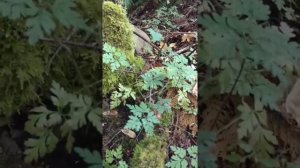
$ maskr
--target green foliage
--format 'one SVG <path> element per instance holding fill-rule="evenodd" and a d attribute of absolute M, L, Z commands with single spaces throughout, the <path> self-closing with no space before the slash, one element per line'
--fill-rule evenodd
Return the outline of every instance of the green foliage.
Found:
<path fill-rule="evenodd" d="M 50 153 L 54 150 L 59 138 L 66 138 L 66 148 L 70 153 L 72 150 L 73 144 L 75 140 L 72 133 L 82 127 L 90 123 L 100 132 L 100 108 L 92 108 L 92 101 L 89 97 L 81 95 L 76 95 L 68 93 L 57 83 L 53 82 L 51 90 L 52 94 L 51 99 L 54 106 L 56 107 L 55 110 L 51 110 L 44 106 L 37 107 L 31 110 L 32 114 L 29 115 L 29 119 L 25 124 L 25 130 L 34 135 L 38 138 L 31 138 L 25 142 L 26 149 L 24 153 L 25 153 L 25 162 L 37 161 L 38 158 L 43 157 L 46 153 Z"/>
<path fill-rule="evenodd" d="M 204 82 L 204 87 L 199 91 L 202 96 L 220 94 L 234 94 L 239 95 L 242 100 L 245 97 L 250 97 L 254 103 L 254 110 L 246 103 L 238 107 L 241 114 L 238 132 L 240 142 L 239 146 L 243 151 L 242 156 L 234 152 L 230 157 L 231 161 L 243 162 L 247 159 L 253 159 L 260 167 L 279 167 L 278 159 L 274 159 L 275 152 L 274 147 L 278 143 L 276 138 L 271 131 L 267 129 L 267 121 L 266 108 L 279 111 L 278 102 L 283 98 L 283 93 L 280 87 L 285 87 L 289 85 L 288 75 L 293 71 L 295 66 L 299 60 L 299 44 L 290 40 L 290 36 L 281 31 L 278 27 L 271 25 L 269 22 L 271 12 L 270 7 L 261 0 L 255 0 L 251 1 L 241 0 L 232 1 L 228 0 L 221 0 L 221 4 L 225 6 L 222 11 L 212 13 L 211 15 L 203 14 L 199 20 L 204 29 L 201 33 L 203 40 L 200 46 L 201 56 L 200 58 L 201 64 L 205 64 L 208 69 L 213 75 Z M 284 13 L 280 13 L 281 17 L 287 19 L 291 19 L 293 14 L 285 5 L 283 0 L 276 0 L 275 3 L 279 10 L 287 11 Z"/>
<path fill-rule="evenodd" d="M 171 6 L 169 7 L 163 6 L 156 10 L 154 18 L 150 19 L 152 20 L 147 20 L 143 21 L 148 25 L 151 25 L 153 28 L 159 30 L 157 29 L 161 28 L 169 30 L 176 30 L 177 28 L 177 26 L 172 23 L 171 20 L 174 18 L 179 18 L 183 16 L 184 15 L 179 14 L 176 6 Z"/>
<path fill-rule="evenodd" d="M 171 149 L 174 154 L 172 155 L 171 160 L 167 163 L 166 164 L 167 167 L 175 168 L 179 167 L 181 168 L 185 168 L 189 167 L 196 168 L 198 167 L 197 159 L 197 155 L 198 151 L 197 146 L 192 146 L 186 149 L 174 146 L 170 146 Z"/>
<path fill-rule="evenodd" d="M 148 71 L 144 74 L 143 73 L 142 77 L 144 80 L 144 84 L 143 88 L 147 90 L 152 89 L 157 89 L 159 85 L 160 86 L 163 86 L 164 80 L 168 79 L 171 85 L 169 86 L 172 87 L 181 89 L 185 92 L 189 91 L 192 89 L 192 85 L 197 76 L 197 72 L 196 71 L 192 66 L 188 65 L 188 60 L 182 55 L 178 55 L 173 57 L 172 61 L 166 61 L 162 63 L 166 66 L 162 67 L 154 68 Z"/>
<path fill-rule="evenodd" d="M 82 28 L 88 29 L 82 17 L 76 12 L 72 9 L 76 6 L 73 0 L 55 0 L 53 4 L 47 4 L 47 7 L 39 3 L 37 5 L 35 1 L 29 0 L 17 0 L 13 1 L 7 0 L 0 0 L 0 12 L 2 16 L 11 19 L 15 20 L 16 19 L 25 18 L 26 26 L 27 31 L 25 33 L 28 37 L 31 44 L 36 43 L 39 39 L 44 37 L 46 33 L 46 35 L 50 35 L 56 27 L 56 22 L 58 22 L 69 29 L 71 27 Z"/>
<path fill-rule="evenodd" d="M 150 109 L 148 105 L 143 102 L 139 105 L 126 105 L 130 108 L 130 112 L 134 115 L 129 116 L 129 120 L 127 122 L 125 126 L 125 128 L 130 129 L 132 129 L 136 131 L 141 131 L 143 128 L 148 136 L 152 136 L 155 124 L 159 124 L 160 123 L 158 119 L 156 118 L 154 114 Z"/>
<path fill-rule="evenodd" d="M 160 97 L 158 97 L 158 101 L 155 103 L 150 104 L 151 108 L 152 109 L 160 114 L 166 113 L 170 113 L 172 112 L 171 109 L 170 105 L 171 101 L 171 99 L 164 99 Z"/>
<path fill-rule="evenodd" d="M 167 148 L 166 138 L 163 134 L 159 136 L 154 136 L 148 137 L 139 142 L 134 149 L 134 153 L 132 158 L 130 162 L 130 166 L 128 167 L 141 168 L 147 168 L 151 167 L 160 168 L 164 168 L 165 166 L 165 159 L 167 155 L 166 146 Z"/>
<path fill-rule="evenodd" d="M 110 68 L 112 71 L 113 72 L 120 68 L 121 67 L 128 67 L 130 66 L 127 60 L 126 61 L 126 56 L 121 53 L 116 51 L 116 48 L 113 47 L 106 43 L 105 43 L 103 47 L 103 49 L 105 52 L 105 54 L 103 56 L 103 63 L 106 64 L 110 65 Z"/>
<path fill-rule="evenodd" d="M 99 66 L 99 52 L 71 46 L 64 44 L 46 43 L 44 37 L 49 36 L 53 37 L 54 41 L 65 38 L 69 41 L 78 40 L 89 43 L 90 41 L 94 42 L 99 40 L 100 35 L 89 37 L 94 32 L 90 31 L 100 20 L 101 5 L 100 1 L 94 0 L 81 1 L 65 0 L 42 1 L 22 0 L 0 0 L 0 20 L 1 24 L 0 33 L 1 42 L 0 57 L 0 78 L 1 82 L 0 115 L 5 117 L 6 122 L 14 112 L 20 111 L 26 113 L 27 105 L 35 106 L 37 102 L 42 103 L 48 95 L 48 91 L 53 79 L 60 82 L 68 91 L 87 94 L 91 97 L 81 95 L 69 94 L 57 84 L 53 84 L 52 93 L 55 95 L 51 97 L 53 105 L 48 107 L 44 106 L 38 107 L 33 109 L 24 129 L 35 136 L 25 141 L 25 162 L 37 161 L 40 158 L 53 151 L 60 139 L 66 140 L 66 148 L 70 153 L 75 140 L 71 132 L 90 123 L 100 132 L 100 109 L 91 107 L 92 101 L 98 101 L 93 91 L 99 89 L 96 87 L 90 87 L 96 85 L 99 80 L 100 71 Z M 43 40 L 37 44 L 36 42 L 41 39 Z M 84 29 L 88 31 L 76 31 Z M 30 44 L 28 42 L 26 36 L 28 36 Z"/>
<path fill-rule="evenodd" d="M 188 64 L 188 60 L 182 55 L 174 54 L 171 60 L 162 62 L 165 66 L 161 67 L 157 67 L 153 68 L 142 75 L 143 83 L 142 89 L 149 91 L 161 89 L 160 93 L 164 91 L 164 89 L 175 88 L 179 89 L 178 92 L 178 102 L 179 107 L 183 108 L 186 112 L 191 113 L 196 115 L 197 111 L 192 107 L 191 108 L 191 103 L 186 94 L 191 91 L 196 78 L 197 78 L 197 72 L 192 66 Z"/>
<path fill-rule="evenodd" d="M 238 136 L 241 141 L 239 147 L 245 151 L 249 155 L 238 161 L 245 161 L 246 158 L 251 158 L 251 153 L 255 154 L 253 159 L 264 167 L 279 167 L 279 161 L 271 158 L 273 157 L 269 154 L 274 154 L 275 150 L 273 145 L 277 145 L 278 141 L 271 131 L 266 129 L 267 125 L 267 116 L 266 112 L 263 108 L 263 104 L 260 102 L 256 102 L 253 110 L 245 103 L 237 108 L 241 111 L 241 120 L 242 120 L 239 124 L 238 132 Z M 247 138 L 246 143 L 243 139 Z"/>
<path fill-rule="evenodd" d="M 203 55 L 200 59 L 212 68 L 217 68 L 222 70 L 216 78 L 218 79 L 221 93 L 229 93 L 242 66 L 243 69 L 233 93 L 237 93 L 242 96 L 246 96 L 252 94 L 266 105 L 273 109 L 278 109 L 276 103 L 282 96 L 278 87 L 270 82 L 261 72 L 266 71 L 271 72 L 273 76 L 278 78 L 283 85 L 287 85 L 286 72 L 292 70 L 295 59 L 299 59 L 299 50 L 298 45 L 294 42 L 289 42 L 289 37 L 283 34 L 275 27 L 267 26 L 263 26 L 257 23 L 256 19 L 264 20 L 268 19 L 269 9 L 258 0 L 254 0 L 253 4 L 249 5 L 243 1 L 238 1 L 234 3 L 226 3 L 229 10 L 225 10 L 222 15 L 213 14 L 213 18 L 204 15 L 200 22 L 206 29 L 202 34 L 204 41 L 201 48 Z M 242 13 L 250 18 L 243 20 L 239 18 Z M 251 13 L 254 9 L 260 12 Z"/>
<path fill-rule="evenodd" d="M 74 149 L 77 154 L 80 155 L 81 159 L 82 157 L 83 159 L 89 166 L 88 168 L 102 168 L 102 162 L 100 153 L 96 151 L 91 152 L 90 150 L 84 148 L 83 150 L 83 148 L 75 147 Z"/>
<path fill-rule="evenodd" d="M 127 163 L 123 160 L 123 157 L 122 146 L 118 146 L 116 149 L 110 150 L 106 150 L 105 160 L 104 163 L 104 167 L 119 168 L 128 168 L 128 167 Z"/>
<path fill-rule="evenodd" d="M 127 98 L 132 97 L 135 101 L 136 97 L 136 93 L 131 89 L 133 88 L 126 87 L 121 84 L 119 84 L 119 91 L 113 91 L 113 92 L 111 96 L 111 102 L 110 107 L 111 109 L 115 108 L 121 104 L 122 102 L 126 103 L 126 99 L 129 99 Z"/>
<path fill-rule="evenodd" d="M 25 38 L 23 33 L 30 30 L 26 27 L 26 22 L 32 18 L 19 16 L 18 12 L 30 12 L 31 8 L 27 10 L 29 6 L 25 4 L 26 10 L 23 10 L 25 3 L 31 3 L 31 1 L 24 1 L 20 0 L 14 1 L 0 1 L 0 6 L 4 8 L 8 5 L 15 6 L 6 8 L 6 12 L 9 11 L 7 18 L 3 18 L 0 12 L 0 20 L 1 24 L 0 33 L 1 39 L 0 60 L 1 64 L 0 73 L 0 81 L 7 81 L 0 84 L 2 98 L 0 98 L 0 115 L 8 119 L 14 113 L 30 103 L 34 103 L 41 100 L 45 95 L 51 85 L 52 80 L 58 81 L 71 91 L 79 91 L 94 98 L 96 92 L 89 92 L 98 88 L 88 88 L 87 84 L 94 84 L 99 78 L 100 68 L 97 68 L 99 63 L 99 53 L 94 51 L 78 48 L 74 49 L 74 52 L 65 52 L 65 48 L 58 50 L 56 45 L 50 45 L 42 42 L 34 45 L 29 45 Z M 53 37 L 61 38 L 71 31 L 63 26 L 59 27 L 59 22 L 57 22 L 58 29 L 52 32 Z M 95 11 L 96 6 L 84 6 L 84 2 L 79 2 L 80 9 L 85 10 L 80 12 L 85 15 L 91 17 L 91 11 Z M 80 39 L 87 35 L 81 32 L 81 34 L 76 33 L 73 38 Z M 95 12 L 93 16 L 92 21 L 99 20 L 99 7 L 96 14 Z M 33 5 L 47 7 L 53 5 L 46 2 L 42 5 L 39 5 L 34 1 Z M 12 20 L 13 15 L 16 15 L 16 18 Z M 64 3 L 72 2 L 68 0 Z M 93 5 L 98 3 L 89 3 Z M 5 10 L 0 11 L 5 13 Z M 72 21 L 72 18 L 67 19 Z M 95 2 L 95 0 L 88 0 Z M 89 10 L 85 9 L 89 7 Z M 90 21 L 88 24 L 92 24 Z"/>
<path fill-rule="evenodd" d="M 146 30 L 149 31 L 149 32 L 151 36 L 151 41 L 155 43 L 155 42 L 159 42 L 163 40 L 163 38 L 162 34 L 161 34 L 157 32 L 151 28 Z"/>

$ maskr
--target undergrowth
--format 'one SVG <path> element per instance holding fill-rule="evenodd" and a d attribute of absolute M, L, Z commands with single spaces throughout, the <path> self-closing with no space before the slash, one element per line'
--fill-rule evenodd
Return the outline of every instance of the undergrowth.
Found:
<path fill-rule="evenodd" d="M 241 150 L 233 150 L 229 158 L 230 162 L 237 166 L 250 160 L 254 162 L 258 167 L 290 167 L 278 159 L 278 155 L 276 148 L 278 141 L 273 132 L 268 129 L 267 118 L 267 111 L 279 111 L 278 104 L 283 97 L 282 88 L 286 88 L 290 83 L 290 78 L 288 78 L 293 72 L 299 58 L 299 44 L 290 40 L 290 36 L 281 31 L 278 26 L 271 22 L 271 7 L 260 0 L 247 1 L 243 0 L 230 1 L 226 0 L 221 0 L 222 3 L 217 5 L 207 1 L 205 3 L 211 5 L 210 11 L 207 10 L 202 12 L 199 18 L 199 23 L 203 30 L 200 35 L 202 40 L 200 44 L 200 64 L 205 65 L 207 72 L 206 78 L 201 87 L 200 94 L 203 100 L 208 99 L 214 96 L 229 95 L 238 95 L 242 103 L 237 107 L 239 112 L 239 117 L 234 121 L 239 123 L 237 132 L 238 136 L 238 142 L 235 149 Z M 271 2 L 276 5 L 277 9 L 281 11 L 282 22 L 294 19 L 294 12 L 289 1 L 278 0 Z M 229 100 L 225 98 L 225 103 Z"/>

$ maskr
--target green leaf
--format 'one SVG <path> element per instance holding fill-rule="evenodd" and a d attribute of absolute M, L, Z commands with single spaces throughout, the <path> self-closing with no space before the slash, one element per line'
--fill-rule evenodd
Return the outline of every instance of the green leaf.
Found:
<path fill-rule="evenodd" d="M 143 102 L 139 105 L 127 105 L 133 115 L 129 116 L 129 120 L 127 122 L 125 126 L 125 128 L 130 129 L 132 129 L 136 131 L 140 131 L 143 127 L 144 128 L 146 133 L 148 136 L 152 136 L 153 135 L 153 131 L 156 124 L 160 123 L 158 119 L 155 117 L 153 113 L 148 106 L 148 105 Z"/>
<path fill-rule="evenodd" d="M 89 112 L 87 117 L 89 122 L 91 122 L 94 127 L 96 128 L 99 133 L 103 132 L 101 130 L 101 119 L 100 121 L 101 117 L 100 119 L 101 112 L 99 108 L 96 108 L 94 109 Z"/>
<path fill-rule="evenodd" d="M 159 33 L 154 30 L 154 29 L 151 28 L 146 30 L 150 33 L 152 42 L 159 42 L 163 40 L 163 38 L 162 34 Z"/>
<path fill-rule="evenodd" d="M 72 26 L 76 28 L 87 29 L 89 29 L 88 28 L 80 14 L 74 11 L 73 8 L 77 7 L 76 6 L 75 2 L 72 0 L 55 0 L 55 1 L 51 7 L 51 10 L 54 16 L 60 23 L 68 28 L 69 28 Z"/>
<path fill-rule="evenodd" d="M 41 136 L 37 139 L 35 139 L 31 138 L 26 141 L 25 142 L 25 146 L 26 148 L 24 152 L 25 156 L 25 162 L 28 163 L 34 161 L 38 161 L 39 158 L 43 157 L 48 153 L 52 152 L 55 148 L 56 145 L 58 141 L 58 139 L 54 134 L 50 132 L 49 134 L 44 134 L 46 135 Z"/>
<path fill-rule="evenodd" d="M 89 151 L 88 149 L 84 148 L 75 147 L 74 149 L 77 154 L 88 164 L 89 164 L 89 168 L 102 168 L 102 162 L 100 153 L 96 151 Z"/>

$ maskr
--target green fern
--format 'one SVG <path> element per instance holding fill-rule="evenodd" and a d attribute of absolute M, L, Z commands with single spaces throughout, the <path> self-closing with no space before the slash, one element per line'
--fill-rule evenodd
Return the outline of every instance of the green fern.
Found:
<path fill-rule="evenodd" d="M 141 131 L 143 128 L 148 136 L 152 136 L 154 131 L 154 126 L 159 123 L 160 123 L 158 119 L 155 117 L 153 112 L 151 112 L 151 111 L 147 104 L 146 104 L 142 102 L 140 105 L 127 105 L 130 109 L 130 110 L 133 115 L 129 116 L 129 120 L 127 122 L 125 126 L 125 128 L 130 129 L 132 129 L 136 131 Z"/>
<path fill-rule="evenodd" d="M 179 167 L 182 168 L 187 168 L 189 167 L 194 168 L 198 168 L 197 156 L 198 150 L 196 146 L 192 146 L 186 149 L 174 146 L 170 146 L 171 150 L 174 154 L 172 156 L 170 161 L 166 163 L 166 167 L 175 168 Z"/>
<path fill-rule="evenodd" d="M 128 167 L 127 163 L 123 160 L 123 151 L 122 151 L 123 149 L 121 145 L 119 146 L 115 149 L 110 150 L 106 150 L 106 153 L 104 163 L 104 167 L 119 168 L 128 168 Z"/>
<path fill-rule="evenodd" d="M 76 95 L 68 93 L 57 83 L 53 81 L 51 91 L 53 95 L 51 98 L 53 105 L 57 108 L 54 110 L 50 110 L 44 106 L 37 107 L 31 110 L 32 113 L 29 116 L 29 120 L 25 124 L 25 130 L 34 135 L 39 137 L 39 139 L 47 138 L 47 134 L 52 135 L 52 139 L 62 138 L 66 138 L 66 148 L 70 153 L 72 150 L 73 144 L 75 140 L 73 136 L 73 132 L 84 126 L 90 123 L 97 129 L 99 133 L 101 132 L 100 123 L 100 108 L 92 108 L 92 101 L 89 97 L 80 95 Z M 26 157 L 25 161 L 29 162 L 34 161 L 48 153 L 52 152 L 59 140 L 45 141 L 40 140 L 40 143 L 28 143 L 31 142 L 39 141 L 34 138 L 30 138 L 27 143 L 25 143 L 26 148 L 25 153 Z M 40 151 L 38 150 L 42 150 L 42 152 L 34 154 L 33 152 Z M 57 133 L 56 127 L 60 128 Z M 52 148 L 48 148 L 49 145 Z"/>

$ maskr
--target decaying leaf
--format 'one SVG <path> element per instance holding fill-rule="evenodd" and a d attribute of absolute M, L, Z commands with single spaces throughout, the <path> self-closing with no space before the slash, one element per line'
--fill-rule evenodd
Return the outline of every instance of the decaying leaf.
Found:
<path fill-rule="evenodd" d="M 160 44 L 159 48 L 163 50 L 161 51 L 166 51 L 168 48 L 168 44 L 163 42 L 160 42 Z"/>
<path fill-rule="evenodd" d="M 132 138 L 132 139 L 136 137 L 136 133 L 129 129 L 123 128 L 125 129 L 123 129 L 120 131 L 129 137 Z"/>
<path fill-rule="evenodd" d="M 118 115 L 118 111 L 116 110 L 109 110 L 104 112 L 103 111 L 103 116 L 117 116 Z"/>
<path fill-rule="evenodd" d="M 172 43 L 168 45 L 170 46 L 168 47 L 173 48 L 177 48 L 176 43 Z"/>
<path fill-rule="evenodd" d="M 192 89 L 192 94 L 197 97 L 198 97 L 198 83 L 196 82 Z"/>
<path fill-rule="evenodd" d="M 195 38 L 196 40 L 197 36 L 197 33 L 195 32 L 193 33 L 187 33 L 182 36 L 182 41 L 180 42 L 189 42 L 193 39 Z"/>

